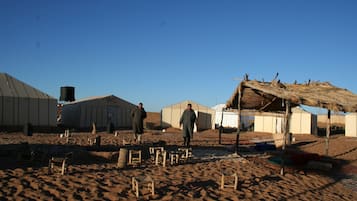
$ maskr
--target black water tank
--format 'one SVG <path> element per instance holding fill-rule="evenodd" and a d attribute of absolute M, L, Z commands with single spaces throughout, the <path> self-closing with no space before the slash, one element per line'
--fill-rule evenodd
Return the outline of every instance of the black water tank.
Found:
<path fill-rule="evenodd" d="M 63 86 L 65 87 L 61 87 L 61 90 L 60 101 L 75 101 L 75 94 L 74 89 L 75 91 L 74 87 L 68 86 Z"/>

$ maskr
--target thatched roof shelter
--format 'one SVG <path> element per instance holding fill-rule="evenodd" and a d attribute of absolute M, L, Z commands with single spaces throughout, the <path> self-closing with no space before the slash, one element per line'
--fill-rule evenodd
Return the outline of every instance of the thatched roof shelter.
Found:
<path fill-rule="evenodd" d="M 305 84 L 283 84 L 276 80 L 269 82 L 263 82 L 255 80 L 244 79 L 239 85 L 234 92 L 231 98 L 226 102 L 227 108 L 237 109 L 238 105 L 238 101 L 239 91 L 241 91 L 241 109 L 253 109 L 261 111 L 285 111 L 284 99 L 291 102 L 291 106 L 296 106 L 301 104 L 309 106 L 324 108 L 334 111 L 353 112 L 357 112 L 357 95 L 345 89 L 336 87 L 327 82 L 309 82 Z"/>

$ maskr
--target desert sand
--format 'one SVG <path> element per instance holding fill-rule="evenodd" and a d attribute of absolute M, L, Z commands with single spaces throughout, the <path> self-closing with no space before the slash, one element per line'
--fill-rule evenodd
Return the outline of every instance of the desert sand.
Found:
<path fill-rule="evenodd" d="M 21 133 L 0 133 L 0 200 L 152 200 L 309 200 L 357 200 L 357 139 L 338 135 L 331 135 L 329 156 L 322 159 L 332 165 L 332 170 L 309 169 L 304 166 L 288 166 L 284 176 L 280 174 L 280 166 L 268 161 L 269 156 L 278 155 L 282 152 L 275 150 L 256 150 L 256 143 L 273 139 L 271 134 L 247 132 L 240 134 L 240 148 L 238 156 L 234 150 L 235 134 L 222 134 L 222 144 L 218 144 L 218 132 L 213 130 L 195 133 L 192 144 L 193 156 L 192 160 L 178 165 L 156 166 L 148 156 L 148 147 L 153 144 L 165 141 L 167 150 L 174 150 L 182 144 L 181 132 L 169 128 L 166 132 L 146 130 L 143 136 L 144 145 L 124 146 L 128 149 L 134 148 L 143 150 L 143 164 L 137 167 L 128 166 L 122 169 L 117 167 L 119 149 L 124 148 L 123 139 L 129 142 L 132 137 L 131 131 L 119 131 L 118 135 L 103 133 L 97 133 L 101 138 L 101 147 L 88 145 L 88 137 L 94 137 L 89 133 L 72 133 L 70 144 L 66 144 L 66 138 L 60 138 L 58 134 L 47 134 L 35 133 L 31 136 L 26 136 Z M 288 152 L 310 153 L 317 154 L 321 159 L 325 152 L 325 138 L 308 135 L 294 135 L 295 140 L 292 146 L 288 148 Z M 67 174 L 63 175 L 59 173 L 48 173 L 48 159 L 52 156 L 64 154 L 68 152 L 73 152 L 73 157 Z M 131 189 L 131 177 L 151 176 L 155 182 L 155 195 L 151 195 L 148 190 L 142 189 L 139 199 Z M 227 171 L 238 172 L 238 189 L 228 188 L 220 189 L 221 171 Z"/>

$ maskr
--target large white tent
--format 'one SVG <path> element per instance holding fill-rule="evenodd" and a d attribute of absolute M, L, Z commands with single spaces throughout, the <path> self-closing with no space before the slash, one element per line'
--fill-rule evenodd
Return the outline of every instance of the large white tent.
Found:
<path fill-rule="evenodd" d="M 117 97 L 113 95 L 109 95 L 107 96 L 103 96 L 91 97 L 79 100 L 73 102 L 65 103 L 62 108 L 61 119 L 61 124 L 66 127 L 72 128 L 83 129 L 87 129 L 91 128 L 94 122 L 97 128 L 105 128 L 110 122 L 116 128 L 130 128 L 132 125 L 131 112 L 136 106 L 129 102 Z"/>
<path fill-rule="evenodd" d="M 45 93 L 5 73 L 0 73 L 0 127 L 21 127 L 29 123 L 37 127 L 52 127 L 56 126 L 56 120 L 57 100 Z"/>
<path fill-rule="evenodd" d="M 190 103 L 192 104 L 192 109 L 195 110 L 197 117 L 197 129 L 200 130 L 210 129 L 214 129 L 215 110 L 212 109 L 208 107 L 197 103 L 192 101 L 187 100 L 176 104 L 170 105 L 166 107 L 162 108 L 161 115 L 161 123 L 163 128 L 167 127 L 180 128 L 179 121 L 184 111 L 187 107 L 187 104 Z"/>

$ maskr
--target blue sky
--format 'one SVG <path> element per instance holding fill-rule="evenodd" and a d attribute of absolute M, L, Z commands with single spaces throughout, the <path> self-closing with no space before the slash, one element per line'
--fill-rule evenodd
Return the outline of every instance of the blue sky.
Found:
<path fill-rule="evenodd" d="M 328 81 L 335 85 L 357 93 L 356 74 L 357 70 L 357 1 L 350 0 L 269 0 L 251 0 L 247 1 L 211 0 L 198 1 L 192 0 L 163 1 L 149 0 L 138 1 L 133 0 L 0 0 L 0 72 L 5 72 L 43 91 L 56 98 L 60 97 L 60 86 L 76 86 L 76 99 L 92 96 L 113 94 L 134 103 L 143 102 L 147 111 L 159 111 L 162 107 L 188 99 L 210 106 L 227 101 L 245 73 L 252 79 L 270 81 L 278 71 L 281 82 L 304 82 L 308 80 Z"/>

